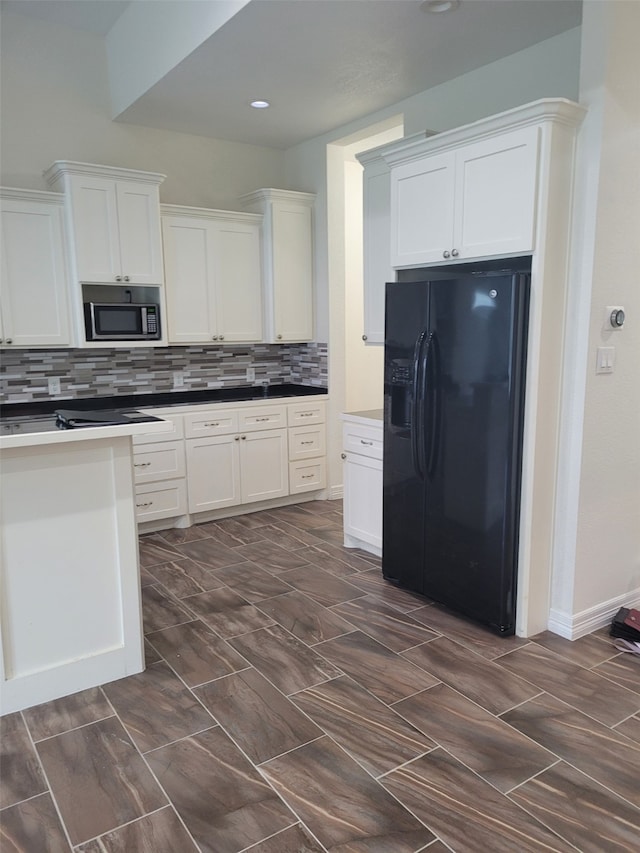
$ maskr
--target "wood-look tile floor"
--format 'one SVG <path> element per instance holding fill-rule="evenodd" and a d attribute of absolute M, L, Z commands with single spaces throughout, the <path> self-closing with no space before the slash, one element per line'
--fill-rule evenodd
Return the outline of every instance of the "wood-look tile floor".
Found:
<path fill-rule="evenodd" d="M 531 639 L 501 638 L 381 579 L 379 559 L 340 547 L 342 522 L 340 502 L 315 502 L 140 537 L 147 668 L 143 673 L 3 717 L 0 774 L 0 850 L 4 853 L 311 853 L 365 853 L 575 851 L 586 853 L 637 851 L 640 834 L 640 660 L 616 651 L 605 629 L 572 643 L 547 633 Z"/>

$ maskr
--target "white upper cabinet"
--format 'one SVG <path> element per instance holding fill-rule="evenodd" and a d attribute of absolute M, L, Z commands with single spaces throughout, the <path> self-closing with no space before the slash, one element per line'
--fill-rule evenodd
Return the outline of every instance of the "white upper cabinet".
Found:
<path fill-rule="evenodd" d="M 265 302 L 265 339 L 269 342 L 282 343 L 308 341 L 313 340 L 314 328 L 313 256 L 312 208 L 315 198 L 313 194 L 272 189 L 262 189 L 241 197 L 244 209 L 263 215 L 262 247 Z"/>
<path fill-rule="evenodd" d="M 0 195 L 1 237 L 0 345 L 10 347 L 70 347 L 71 343 L 68 307 L 68 273 L 64 250 L 63 199 L 58 194 L 2 189 Z"/>
<path fill-rule="evenodd" d="M 534 246 L 539 130 L 535 125 L 500 133 L 447 150 L 421 156 L 391 166 L 391 262 L 394 267 L 412 266 L 457 260 L 531 252 Z M 435 147 L 439 136 L 430 144 Z"/>
<path fill-rule="evenodd" d="M 159 174 L 58 160 L 45 173 L 45 177 L 52 186 L 65 192 L 74 266 L 74 274 L 77 281 L 87 283 L 107 283 L 141 285 L 161 285 L 163 281 L 163 266 L 159 200 L 159 186 L 165 177 Z"/>
<path fill-rule="evenodd" d="M 163 205 L 162 226 L 165 261 L 168 337 L 170 343 L 209 343 L 258 342 L 262 340 L 262 289 L 260 243 L 261 216 L 250 214 Z"/>

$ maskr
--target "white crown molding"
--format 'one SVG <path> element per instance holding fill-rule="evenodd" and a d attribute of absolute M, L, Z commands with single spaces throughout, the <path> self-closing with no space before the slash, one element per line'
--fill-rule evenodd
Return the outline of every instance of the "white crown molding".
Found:
<path fill-rule="evenodd" d="M 245 194 L 241 195 L 239 200 L 243 206 L 248 206 L 257 202 L 288 201 L 306 204 L 310 207 L 314 204 L 316 196 L 312 193 L 285 190 L 270 188 L 264 188 Z"/>
<path fill-rule="evenodd" d="M 66 175 L 79 176 L 87 176 L 108 178 L 114 180 L 134 181 L 159 185 L 165 180 L 166 176 L 162 174 L 110 166 L 73 161 L 61 160 L 55 162 L 42 174 L 50 187 L 56 184 Z"/>
<path fill-rule="evenodd" d="M 35 202 L 57 205 L 62 205 L 64 202 L 64 194 L 55 192 L 47 191 L 8 187 L 0 187 L 0 197 L 4 200 L 25 200 Z"/>
<path fill-rule="evenodd" d="M 260 224 L 263 220 L 263 216 L 260 214 L 249 213 L 242 211 L 202 208 L 182 205 L 166 204 L 161 204 L 160 207 L 161 216 L 181 216 L 205 220 L 220 220 L 241 222 L 245 223 Z"/>

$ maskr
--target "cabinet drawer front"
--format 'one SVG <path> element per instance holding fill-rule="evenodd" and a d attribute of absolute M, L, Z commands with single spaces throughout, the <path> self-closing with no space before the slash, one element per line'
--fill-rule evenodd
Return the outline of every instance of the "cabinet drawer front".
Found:
<path fill-rule="evenodd" d="M 179 415 L 160 415 L 162 419 L 172 424 L 172 429 L 159 435 L 158 433 L 136 435 L 132 437 L 134 445 L 154 444 L 167 441 L 182 439 L 184 435 L 183 417 Z M 153 415 L 153 410 L 147 413 Z"/>
<path fill-rule="evenodd" d="M 220 411 L 202 412 L 185 415 L 185 438 L 193 438 L 230 434 L 238 431 L 238 414 L 236 410 L 227 411 L 224 410 Z"/>
<path fill-rule="evenodd" d="M 293 494 L 325 488 L 326 484 L 326 465 L 324 459 L 314 459 L 307 462 L 303 461 L 289 462 L 289 479 L 290 493 Z"/>
<path fill-rule="evenodd" d="M 383 447 L 383 433 L 382 428 L 378 429 L 361 425 L 349 424 L 344 427 L 344 433 L 343 435 L 345 452 L 355 453 L 377 459 L 382 459 Z"/>
<path fill-rule="evenodd" d="M 284 406 L 269 407 L 252 409 L 242 409 L 238 411 L 239 431 L 255 431 L 276 428 L 283 428 L 287 426 L 286 409 Z"/>
<path fill-rule="evenodd" d="M 144 445 L 134 453 L 134 480 L 136 484 L 161 480 L 167 480 L 178 477 L 184 477 L 186 472 L 185 463 L 184 444 L 182 440 L 178 441 Z"/>
<path fill-rule="evenodd" d="M 324 401 L 315 401 L 315 402 L 291 404 L 288 408 L 288 426 L 291 427 L 312 425 L 325 422 L 325 405 Z"/>
<path fill-rule="evenodd" d="M 140 522 L 183 515 L 187 513 L 186 485 L 184 480 L 169 480 L 169 481 L 137 486 L 135 491 L 136 497 L 136 520 Z"/>
<path fill-rule="evenodd" d="M 289 460 L 293 461 L 326 455 L 325 426 L 323 424 L 316 426 L 290 428 L 289 435 Z"/>

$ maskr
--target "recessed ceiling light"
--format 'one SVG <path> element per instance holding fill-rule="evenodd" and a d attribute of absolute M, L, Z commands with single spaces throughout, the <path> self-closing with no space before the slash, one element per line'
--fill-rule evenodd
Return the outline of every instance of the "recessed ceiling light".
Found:
<path fill-rule="evenodd" d="M 425 2 L 421 3 L 420 9 L 425 12 L 438 13 L 443 13 L 451 11 L 458 7 L 460 3 L 460 0 L 425 0 Z"/>
<path fill-rule="evenodd" d="M 255 100 L 250 103 L 251 107 L 258 109 L 265 109 L 270 107 L 270 103 L 265 100 Z"/>

